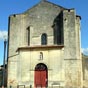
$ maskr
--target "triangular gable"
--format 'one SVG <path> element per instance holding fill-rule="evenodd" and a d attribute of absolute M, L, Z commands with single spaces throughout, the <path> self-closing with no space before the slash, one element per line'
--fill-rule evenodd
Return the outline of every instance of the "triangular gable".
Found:
<path fill-rule="evenodd" d="M 48 6 L 53 6 L 53 8 L 61 8 L 61 10 L 67 9 L 63 7 L 54 3 L 50 2 L 46 0 L 41 0 L 40 2 L 32 7 L 25 11 L 25 13 L 32 10 L 33 9 L 39 7 L 37 6 L 41 6 L 45 4 Z"/>

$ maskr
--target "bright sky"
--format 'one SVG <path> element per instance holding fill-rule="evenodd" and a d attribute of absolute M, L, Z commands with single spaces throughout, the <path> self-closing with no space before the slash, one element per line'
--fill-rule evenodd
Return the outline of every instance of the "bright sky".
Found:
<path fill-rule="evenodd" d="M 39 0 L 1 0 L 0 3 L 0 65 L 3 64 L 3 51 L 4 53 L 3 49 L 3 45 L 4 46 L 2 37 L 6 35 L 6 33 L 8 30 L 8 17 L 12 14 L 16 14 L 21 13 L 25 11 L 33 6 L 39 2 L 41 1 Z M 76 9 L 76 13 L 81 16 L 82 20 L 81 18 L 81 46 L 82 50 L 85 54 L 87 53 L 88 55 L 88 0 L 47 0 L 61 6 L 68 8 L 74 8 Z"/>

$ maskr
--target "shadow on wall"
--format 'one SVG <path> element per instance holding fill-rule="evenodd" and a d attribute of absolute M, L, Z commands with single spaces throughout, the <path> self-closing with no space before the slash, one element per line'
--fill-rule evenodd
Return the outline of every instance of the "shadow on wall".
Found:
<path fill-rule="evenodd" d="M 54 35 L 53 33 L 54 37 L 54 44 L 60 45 L 63 44 L 63 13 L 62 12 L 58 15 L 56 15 L 58 16 L 54 19 L 52 27 L 53 29 L 53 31 Z"/>

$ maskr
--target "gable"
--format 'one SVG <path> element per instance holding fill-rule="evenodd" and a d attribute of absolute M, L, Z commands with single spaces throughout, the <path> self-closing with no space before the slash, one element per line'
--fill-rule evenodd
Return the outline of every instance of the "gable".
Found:
<path fill-rule="evenodd" d="M 40 15 L 46 14 L 47 16 L 49 14 L 55 13 L 57 16 L 61 11 L 64 10 L 65 8 L 58 5 L 57 5 L 53 3 L 44 0 L 40 1 L 41 2 L 31 8 L 31 9 L 29 9 L 25 12 L 25 14 L 28 14 L 31 15 L 33 17 L 34 15 L 37 16 L 39 14 Z M 34 14 L 33 14 L 34 13 Z"/>
<path fill-rule="evenodd" d="M 62 7 L 54 4 L 50 2 L 46 1 L 42 1 L 35 6 L 28 10 L 24 13 L 22 14 L 25 14 L 27 19 L 26 18 L 26 22 L 28 26 L 31 25 L 32 25 L 34 30 L 35 30 L 34 33 L 35 36 L 41 35 L 40 34 L 45 32 L 46 31 L 49 35 L 53 35 L 53 31 L 52 26 L 55 19 L 60 13 L 61 11 L 65 9 L 65 8 Z M 48 31 L 47 29 L 48 27 Z M 41 33 L 40 31 L 41 29 Z"/>
<path fill-rule="evenodd" d="M 30 12 L 28 13 L 40 10 L 41 12 L 41 8 L 43 12 L 46 8 L 47 11 L 51 11 L 51 10 L 55 11 L 58 10 L 58 11 L 66 9 L 66 8 L 63 7 L 55 4 L 51 2 L 49 2 L 45 0 L 41 0 L 40 3 L 39 3 L 26 11 L 25 13 L 26 13 Z"/>

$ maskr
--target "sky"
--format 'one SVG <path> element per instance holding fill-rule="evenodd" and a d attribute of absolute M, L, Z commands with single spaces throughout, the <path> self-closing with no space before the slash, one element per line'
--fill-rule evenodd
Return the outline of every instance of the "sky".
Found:
<path fill-rule="evenodd" d="M 4 45 L 4 38 L 6 38 L 8 30 L 8 17 L 13 14 L 17 14 L 22 13 L 28 9 L 32 7 L 41 1 L 42 0 L 0 0 L 0 65 L 4 64 L 3 63 L 3 59 Z M 82 20 L 81 18 L 81 50 L 84 54 L 88 55 L 88 0 L 46 0 L 56 4 L 69 9 L 72 8 L 74 8 L 76 10 L 76 14 L 81 16 Z"/>

